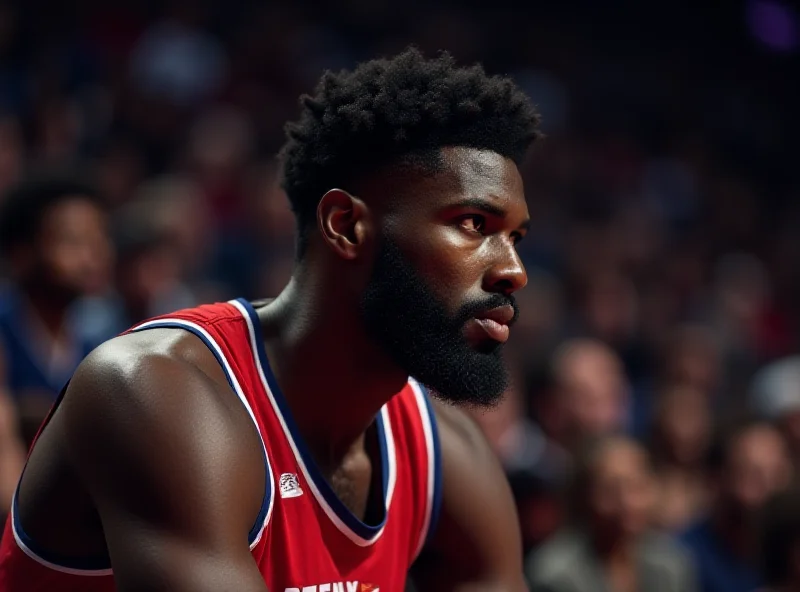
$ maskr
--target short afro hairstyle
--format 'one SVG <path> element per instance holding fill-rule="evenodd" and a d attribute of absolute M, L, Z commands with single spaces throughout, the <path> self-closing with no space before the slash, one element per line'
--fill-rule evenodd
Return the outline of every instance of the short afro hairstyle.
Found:
<path fill-rule="evenodd" d="M 438 149 L 447 146 L 461 146 L 494 151 L 519 163 L 530 145 L 538 136 L 539 115 L 527 96 L 508 78 L 487 75 L 481 66 L 459 67 L 448 53 L 443 52 L 433 59 L 427 59 L 413 46 L 392 59 L 377 59 L 359 65 L 354 71 L 325 72 L 313 95 L 301 96 L 302 111 L 299 120 L 286 124 L 288 140 L 281 151 L 283 168 L 282 183 L 296 217 L 299 231 L 298 254 L 302 255 L 309 227 L 315 222 L 317 204 L 324 193 L 334 187 L 346 189 L 358 176 L 382 166 L 403 162 L 404 157 L 431 170 L 439 164 Z"/>
<path fill-rule="evenodd" d="M 0 252 L 7 254 L 20 246 L 33 244 L 37 240 L 42 220 L 50 209 L 61 202 L 78 196 L 92 201 L 101 208 L 105 208 L 105 202 L 98 188 L 86 178 L 78 174 L 61 171 L 48 170 L 33 173 L 11 187 L 0 199 Z"/>

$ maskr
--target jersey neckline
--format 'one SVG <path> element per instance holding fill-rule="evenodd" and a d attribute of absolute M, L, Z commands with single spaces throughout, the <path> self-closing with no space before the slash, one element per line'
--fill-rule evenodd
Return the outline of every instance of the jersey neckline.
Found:
<path fill-rule="evenodd" d="M 300 469 L 309 485 L 312 493 L 326 514 L 340 531 L 358 546 L 369 546 L 378 540 L 386 525 L 396 478 L 396 463 L 393 437 L 388 412 L 385 405 L 375 419 L 375 427 L 379 447 L 383 505 L 383 520 L 377 524 L 367 524 L 353 514 L 338 497 L 320 470 L 300 433 L 287 401 L 279 386 L 266 354 L 263 332 L 258 314 L 252 304 L 243 298 L 229 302 L 241 312 L 247 322 L 255 362 L 267 396 L 277 416 Z"/>

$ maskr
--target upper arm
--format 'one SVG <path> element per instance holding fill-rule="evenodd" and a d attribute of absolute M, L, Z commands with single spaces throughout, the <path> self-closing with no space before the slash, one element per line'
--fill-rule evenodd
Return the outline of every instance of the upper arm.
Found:
<path fill-rule="evenodd" d="M 414 572 L 415 579 L 422 589 L 467 590 L 495 590 L 518 591 L 526 590 L 522 565 L 522 547 L 520 529 L 513 497 L 503 470 L 478 428 L 462 411 L 438 404 L 436 407 L 442 458 L 442 505 L 440 515 L 430 542 Z"/>
<path fill-rule="evenodd" d="M 118 591 L 173 590 L 177 592 L 230 589 L 245 592 L 264 592 L 266 588 L 249 551 L 248 534 L 259 508 L 265 481 L 252 467 L 261 460 L 240 420 L 242 410 L 220 395 L 220 388 L 196 367 L 164 352 L 153 353 L 136 345 L 144 338 L 134 335 L 113 340 L 94 351 L 79 367 L 56 414 L 63 428 L 69 460 L 90 495 L 100 516 Z"/>

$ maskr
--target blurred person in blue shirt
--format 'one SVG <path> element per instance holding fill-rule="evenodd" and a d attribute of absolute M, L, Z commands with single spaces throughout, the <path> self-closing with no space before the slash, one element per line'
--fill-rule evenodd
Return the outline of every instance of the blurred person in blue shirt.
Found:
<path fill-rule="evenodd" d="M 779 431 L 771 423 L 751 418 L 745 418 L 721 427 L 709 452 L 709 469 L 713 488 L 710 514 L 682 535 L 683 542 L 693 555 L 704 592 L 752 592 L 762 585 L 762 574 L 758 564 L 758 536 L 760 516 L 767 498 L 789 486 L 792 475 L 792 468 L 787 446 Z"/>
<path fill-rule="evenodd" d="M 0 378 L 0 387 L 8 391 L 19 408 L 24 438 L 29 442 L 58 394 L 81 361 L 96 344 L 83 339 L 70 314 L 74 303 L 82 297 L 104 291 L 108 285 L 112 261 L 112 253 L 103 201 L 92 184 L 75 176 L 49 171 L 25 179 L 10 189 L 0 202 L 0 246 L 11 280 L 0 288 L 0 358 L 4 371 Z"/>

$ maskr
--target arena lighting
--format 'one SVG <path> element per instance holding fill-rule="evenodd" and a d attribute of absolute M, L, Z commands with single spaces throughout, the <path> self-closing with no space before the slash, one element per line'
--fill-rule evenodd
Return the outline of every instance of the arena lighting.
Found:
<path fill-rule="evenodd" d="M 800 27 L 797 13 L 790 7 L 783 3 L 776 0 L 751 0 L 746 7 L 746 18 L 749 32 L 760 44 L 773 51 L 785 53 L 790 53 L 797 50 L 800 36 Z"/>

